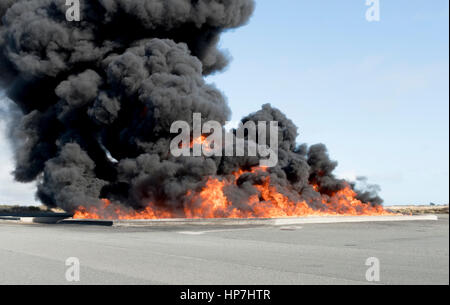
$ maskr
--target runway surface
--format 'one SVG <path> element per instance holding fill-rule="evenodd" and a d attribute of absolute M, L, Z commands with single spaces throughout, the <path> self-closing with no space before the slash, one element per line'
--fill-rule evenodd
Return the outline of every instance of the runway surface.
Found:
<path fill-rule="evenodd" d="M 436 221 L 322 224 L 308 224 L 300 226 L 274 227 L 267 226 L 253 227 L 225 227 L 126 228 L 68 225 L 23 225 L 0 222 L 0 284 L 204 284 L 371 284 L 366 279 L 366 261 L 370 256 L 380 260 L 380 284 L 449 284 L 449 215 L 443 215 Z M 80 282 L 68 282 L 65 275 L 68 268 L 65 263 L 68 257 L 77 257 L 80 262 Z"/>

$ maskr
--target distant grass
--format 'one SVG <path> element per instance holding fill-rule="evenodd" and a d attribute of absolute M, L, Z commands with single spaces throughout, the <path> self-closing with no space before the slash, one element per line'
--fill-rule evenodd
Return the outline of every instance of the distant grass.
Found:
<path fill-rule="evenodd" d="M 0 205 L 0 213 L 30 213 L 51 212 L 63 212 L 62 210 L 56 209 L 50 209 L 44 206 L 20 206 L 4 205 Z"/>
<path fill-rule="evenodd" d="M 395 213 L 410 214 L 414 215 L 433 214 L 449 214 L 449 206 L 447 205 L 444 205 L 440 206 L 397 206 L 387 207 L 385 208 Z"/>

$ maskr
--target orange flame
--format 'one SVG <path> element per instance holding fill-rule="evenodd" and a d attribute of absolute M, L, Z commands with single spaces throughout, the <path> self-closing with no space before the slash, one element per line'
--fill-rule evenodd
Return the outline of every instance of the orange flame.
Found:
<path fill-rule="evenodd" d="M 254 186 L 258 194 L 250 196 L 244 206 L 238 208 L 230 202 L 225 193 L 227 187 L 237 183 L 238 179 L 245 173 L 265 172 L 267 168 L 256 168 L 250 171 L 240 170 L 228 178 L 220 178 L 210 177 L 201 191 L 197 193 L 190 191 L 186 194 L 186 199 L 182 211 L 175 211 L 165 207 L 158 206 L 150 202 L 145 209 L 138 211 L 115 204 L 106 199 L 102 199 L 103 205 L 99 207 L 79 207 L 74 215 L 74 219 L 145 219 L 182 218 L 264 218 L 341 215 L 345 216 L 368 215 L 392 215 L 381 206 L 377 206 L 359 201 L 356 192 L 349 186 L 331 195 L 318 194 L 322 207 L 314 208 L 303 200 L 294 200 L 289 197 L 295 197 L 295 193 L 287 189 L 280 190 L 273 186 L 268 175 L 262 178 L 262 183 Z M 313 190 L 318 191 L 319 187 L 313 184 Z"/>
<path fill-rule="evenodd" d="M 152 204 L 149 204 L 144 210 L 140 211 L 136 211 L 130 208 L 126 208 L 112 203 L 107 199 L 102 199 L 103 206 L 99 208 L 97 207 L 91 207 L 87 208 L 83 206 L 79 207 L 77 211 L 74 214 L 73 219 L 118 219 L 122 220 L 127 219 L 151 219 L 174 218 L 172 213 L 161 208 L 156 207 Z"/>
<path fill-rule="evenodd" d="M 192 140 L 190 144 L 190 149 L 194 148 L 194 145 L 201 145 L 204 152 L 205 151 L 209 152 L 213 151 L 213 148 L 211 146 L 212 143 L 209 142 L 207 136 L 203 135 L 199 137 Z M 215 143 L 214 145 L 216 145 Z"/>
<path fill-rule="evenodd" d="M 193 148 L 195 144 L 199 145 L 203 145 L 203 144 L 207 145 L 209 144 L 207 140 L 207 137 L 203 135 L 199 137 L 192 140 L 190 146 L 190 148 Z"/>

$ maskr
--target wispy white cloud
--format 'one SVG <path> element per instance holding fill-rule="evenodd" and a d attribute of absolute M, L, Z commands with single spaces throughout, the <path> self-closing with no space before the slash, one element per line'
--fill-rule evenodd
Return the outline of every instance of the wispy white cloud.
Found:
<path fill-rule="evenodd" d="M 12 153 L 11 148 L 5 135 L 5 125 L 4 121 L 0 121 L 0 204 L 29 205 L 37 205 L 39 204 L 35 199 L 34 195 L 35 191 L 35 183 L 25 184 L 14 181 L 13 177 L 11 174 L 14 168 L 13 154 Z"/>

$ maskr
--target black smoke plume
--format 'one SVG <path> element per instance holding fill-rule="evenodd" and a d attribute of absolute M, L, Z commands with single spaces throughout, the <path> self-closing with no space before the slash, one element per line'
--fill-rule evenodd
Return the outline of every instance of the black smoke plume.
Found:
<path fill-rule="evenodd" d="M 169 152 L 169 145 L 173 136 L 169 132 L 172 122 L 182 120 L 191 123 L 193 113 L 200 112 L 204 121 L 214 120 L 225 124 L 231 113 L 221 91 L 204 81 L 205 76 L 224 69 L 228 62 L 228 56 L 217 48 L 221 32 L 247 24 L 255 7 L 254 0 L 113 0 L 81 1 L 81 22 L 67 22 L 65 0 L 0 0 L 0 85 L 13 104 L 10 114 L 10 133 L 16 157 L 15 180 L 22 182 L 38 181 L 37 197 L 47 206 L 73 211 L 81 205 L 96 205 L 102 197 L 139 210 L 150 201 L 177 209 L 182 206 L 188 190 L 200 191 L 209 176 L 225 176 L 241 168 L 251 168 L 259 163 L 253 158 L 242 157 L 228 158 L 175 158 Z M 330 160 L 325 145 L 308 146 L 295 144 L 298 134 L 296 125 L 277 109 L 265 104 L 261 110 L 246 117 L 243 121 L 279 121 L 279 165 L 265 173 L 243 175 L 233 190 L 228 190 L 229 198 L 237 208 L 245 208 L 245 198 L 255 192 L 253 187 L 260 179 L 259 175 L 270 175 L 272 185 L 288 190 L 287 195 L 310 200 L 312 206 L 321 207 L 320 194 L 331 194 L 346 187 L 346 181 L 337 179 L 332 173 L 338 164 Z M 369 191 L 359 192 L 360 199 L 375 205 L 380 204 L 382 200 Z M 320 189 L 316 191 L 311 184 L 317 184 Z"/>

